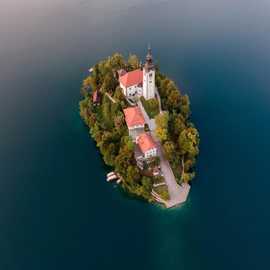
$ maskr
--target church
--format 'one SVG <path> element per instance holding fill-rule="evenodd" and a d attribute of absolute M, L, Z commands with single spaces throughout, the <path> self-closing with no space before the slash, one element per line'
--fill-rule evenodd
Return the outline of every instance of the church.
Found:
<path fill-rule="evenodd" d="M 153 62 L 152 52 L 149 46 L 145 63 L 143 67 L 134 71 L 126 72 L 123 70 L 118 71 L 119 77 L 119 83 L 124 95 L 127 97 L 142 96 L 147 100 L 155 97 L 155 66 Z"/>

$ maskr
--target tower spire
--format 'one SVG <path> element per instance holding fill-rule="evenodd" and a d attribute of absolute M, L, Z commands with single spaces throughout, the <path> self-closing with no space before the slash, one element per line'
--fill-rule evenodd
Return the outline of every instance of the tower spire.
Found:
<path fill-rule="evenodd" d="M 148 44 L 148 49 L 147 51 L 145 63 L 143 69 L 143 95 L 146 100 L 147 98 L 147 100 L 155 97 L 155 66 L 153 62 L 152 51 L 150 44 Z"/>
<path fill-rule="evenodd" d="M 151 45 L 152 44 L 148 43 L 148 54 L 152 55 L 152 52 Z"/>
<path fill-rule="evenodd" d="M 146 57 L 145 68 L 148 70 L 155 68 L 154 67 L 152 53 L 152 51 L 150 43 L 148 45 L 148 51 Z"/>

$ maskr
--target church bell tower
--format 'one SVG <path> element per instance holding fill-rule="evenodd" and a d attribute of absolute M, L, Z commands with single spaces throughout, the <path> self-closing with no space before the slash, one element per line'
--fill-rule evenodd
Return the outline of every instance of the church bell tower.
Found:
<path fill-rule="evenodd" d="M 146 56 L 146 61 L 143 68 L 143 95 L 146 100 L 150 99 L 155 97 L 155 67 L 153 63 L 152 51 L 150 45 L 148 48 L 148 52 Z"/>

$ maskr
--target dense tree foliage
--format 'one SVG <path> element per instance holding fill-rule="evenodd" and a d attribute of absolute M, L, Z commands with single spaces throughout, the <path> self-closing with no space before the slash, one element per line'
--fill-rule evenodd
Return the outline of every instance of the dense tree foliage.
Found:
<path fill-rule="evenodd" d="M 83 98 L 80 102 L 80 114 L 85 123 L 89 128 L 91 137 L 95 140 L 106 164 L 113 167 L 115 171 L 121 175 L 122 179 L 122 187 L 129 192 L 133 194 L 144 198 L 150 201 L 154 201 L 151 193 L 154 181 L 158 180 L 142 171 L 137 167 L 134 155 L 134 144 L 129 136 L 124 117 L 123 111 L 128 105 L 119 86 L 117 73 L 118 69 L 133 70 L 139 68 L 140 64 L 139 60 L 136 55 L 130 55 L 127 61 L 119 54 L 115 54 L 96 64 L 93 68 L 91 75 L 86 78 L 82 83 L 81 92 Z M 156 135 L 162 142 L 165 156 L 170 162 L 175 175 L 179 182 L 183 181 L 188 182 L 194 177 L 194 166 L 199 150 L 198 146 L 199 142 L 199 136 L 197 131 L 193 125 L 189 120 L 190 115 L 189 100 L 188 96 L 182 95 L 175 83 L 157 71 L 156 80 L 157 87 L 160 94 L 163 113 L 158 115 L 159 105 L 156 99 L 146 101 L 142 99 L 143 104 L 151 118 L 155 117 L 157 126 Z M 100 98 L 100 104 L 96 105 L 93 101 L 93 95 L 94 91 L 98 91 Z M 168 194 L 165 187 L 158 189 L 163 198 L 167 198 Z"/>
<path fill-rule="evenodd" d="M 114 170 L 120 174 L 122 178 L 122 186 L 129 192 L 142 197 L 150 201 L 154 201 L 151 195 L 153 181 L 152 177 L 143 176 L 137 166 L 134 156 L 134 144 L 128 135 L 128 131 L 124 119 L 123 111 L 128 105 L 118 84 L 117 79 L 117 70 L 122 69 L 131 70 L 139 67 L 139 61 L 136 55 L 130 55 L 126 63 L 124 59 L 119 53 L 114 55 L 100 62 L 94 66 L 92 74 L 83 81 L 81 91 L 83 98 L 80 104 L 80 114 L 86 124 L 90 129 L 90 134 L 96 142 L 103 157 L 105 163 L 109 166 L 114 167 Z M 101 96 L 101 103 L 98 107 L 93 103 L 92 94 L 98 89 Z M 109 95 L 116 101 L 115 103 L 107 96 Z"/>
<path fill-rule="evenodd" d="M 162 143 L 165 156 L 169 160 L 175 176 L 179 183 L 191 181 L 195 176 L 194 167 L 199 150 L 199 135 L 197 130 L 190 121 L 190 103 L 188 95 L 182 95 L 180 90 L 177 87 L 173 81 L 158 71 L 156 75 L 156 82 L 161 99 L 162 107 L 168 114 L 165 122 L 164 115 L 163 117 L 159 115 L 155 118 L 157 126 L 156 134 Z"/>
<path fill-rule="evenodd" d="M 140 68 L 140 62 L 137 56 L 133 54 L 130 54 L 128 58 L 128 70 L 134 70 Z"/>
<path fill-rule="evenodd" d="M 168 129 L 169 113 L 167 112 L 163 112 L 155 117 L 156 125 L 156 127 L 155 132 L 157 137 L 161 142 L 165 142 L 168 138 Z"/>

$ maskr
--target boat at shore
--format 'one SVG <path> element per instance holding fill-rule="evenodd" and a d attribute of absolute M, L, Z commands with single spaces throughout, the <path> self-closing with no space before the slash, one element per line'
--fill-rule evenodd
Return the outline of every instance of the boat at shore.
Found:
<path fill-rule="evenodd" d="M 116 180 L 120 180 L 118 174 L 114 172 L 111 172 L 107 174 L 107 182 L 110 182 Z"/>

